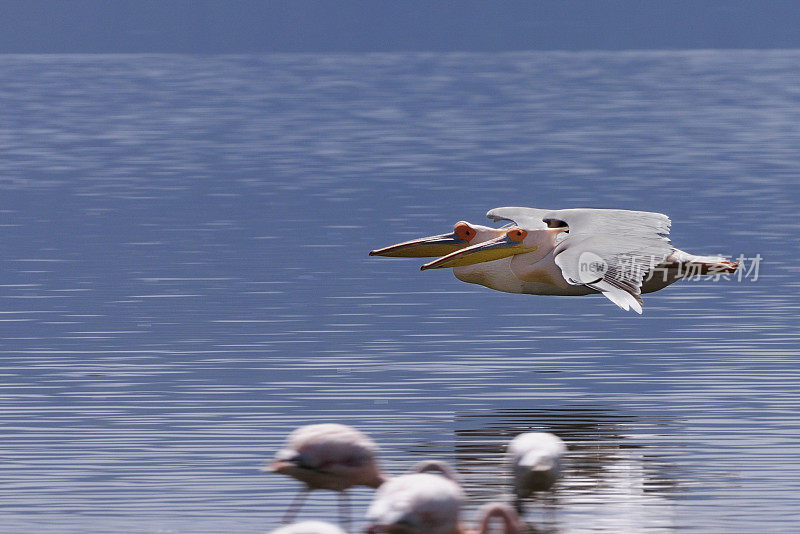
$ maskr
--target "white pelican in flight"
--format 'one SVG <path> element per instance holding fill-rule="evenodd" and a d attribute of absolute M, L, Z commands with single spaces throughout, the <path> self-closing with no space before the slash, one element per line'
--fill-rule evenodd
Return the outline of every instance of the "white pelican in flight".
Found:
<path fill-rule="evenodd" d="M 734 272 L 739 265 L 719 256 L 694 256 L 673 247 L 667 237 L 671 222 L 667 216 L 659 213 L 622 210 L 580 208 L 576 209 L 552 210 L 521 207 L 504 207 L 491 210 L 486 215 L 492 220 L 510 222 L 512 226 L 498 229 L 462 222 L 456 223 L 454 232 L 410 241 L 371 251 L 370 255 L 394 257 L 433 257 L 444 254 L 441 258 L 422 266 L 422 270 L 437 268 L 452 268 L 457 279 L 505 292 L 547 295 L 581 295 L 600 293 L 622 309 L 642 313 L 641 294 L 657 291 L 686 276 Z"/>

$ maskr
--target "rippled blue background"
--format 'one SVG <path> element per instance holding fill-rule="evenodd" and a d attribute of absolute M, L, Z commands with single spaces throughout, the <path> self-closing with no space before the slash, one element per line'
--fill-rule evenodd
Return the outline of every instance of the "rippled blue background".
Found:
<path fill-rule="evenodd" d="M 198 56 L 0 56 L 0 359 L 0 522 L 8 532 L 252 532 L 272 529 L 299 484 L 257 472 L 296 425 L 333 420 L 358 426 L 381 444 L 384 469 L 397 474 L 422 457 L 451 460 L 466 475 L 470 519 L 479 504 L 505 497 L 500 455 L 509 436 L 532 428 L 556 431 L 572 449 L 565 477 L 547 510 L 534 506 L 525 518 L 541 532 L 793 532 L 800 519 L 797 506 L 800 472 L 797 243 L 800 160 L 800 51 L 668 52 Z M 673 218 L 672 242 L 693 254 L 763 255 L 758 280 L 683 282 L 646 297 L 644 316 L 623 312 L 600 296 L 568 298 L 502 294 L 456 281 L 448 271 L 418 272 L 420 262 L 367 257 L 369 249 L 448 230 L 459 218 L 482 224 L 486 209 L 503 205 L 624 208 L 665 212 Z M 336 495 L 319 492 L 302 516 L 335 519 Z M 372 491 L 354 491 L 354 515 L 362 517 Z"/>

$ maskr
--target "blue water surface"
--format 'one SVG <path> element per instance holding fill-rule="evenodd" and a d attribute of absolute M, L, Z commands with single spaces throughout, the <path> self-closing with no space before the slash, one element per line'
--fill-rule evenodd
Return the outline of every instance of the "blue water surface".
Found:
<path fill-rule="evenodd" d="M 464 474 L 470 523 L 479 505 L 509 498 L 501 460 L 505 442 L 529 429 L 556 431 L 571 447 L 564 477 L 550 501 L 530 507 L 525 521 L 542 533 L 795 532 L 800 521 L 800 401 L 798 245 L 800 182 L 800 51 L 690 51 L 664 52 L 210 56 L 0 56 L 0 530 L 11 532 L 265 532 L 274 527 L 300 484 L 258 472 L 294 427 L 328 420 L 356 425 L 380 443 L 383 469 L 398 474 L 423 457 L 448 460 Z M 418 272 L 419 261 L 367 257 L 369 249 L 449 230 L 460 218 L 483 224 L 486 210 L 505 205 L 624 208 L 670 214 L 674 244 L 692 253 L 764 258 L 758 269 L 728 280 L 685 281 L 646 297 L 643 316 L 624 312 L 600 296 L 554 297 L 503 294 L 457 281 L 447 270 Z M 336 520 L 337 496 L 318 491 L 300 516 Z M 357 489 L 351 503 L 359 527 L 373 490 Z"/>

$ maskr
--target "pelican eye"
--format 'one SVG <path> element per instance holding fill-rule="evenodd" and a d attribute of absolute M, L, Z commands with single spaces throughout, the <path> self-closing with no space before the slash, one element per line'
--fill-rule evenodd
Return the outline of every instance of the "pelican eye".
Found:
<path fill-rule="evenodd" d="M 465 223 L 457 223 L 454 229 L 456 234 L 459 238 L 467 241 L 475 235 L 475 231 L 469 226 Z"/>
<path fill-rule="evenodd" d="M 526 237 L 527 233 L 526 231 L 519 229 L 513 229 L 515 230 L 510 230 L 508 233 L 508 237 L 513 241 L 521 241 Z"/>

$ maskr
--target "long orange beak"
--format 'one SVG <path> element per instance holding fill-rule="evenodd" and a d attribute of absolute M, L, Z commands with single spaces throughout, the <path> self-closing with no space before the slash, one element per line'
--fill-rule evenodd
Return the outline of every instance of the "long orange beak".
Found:
<path fill-rule="evenodd" d="M 449 254 L 464 248 L 468 246 L 468 241 L 462 239 L 455 233 L 451 233 L 427 237 L 401 243 L 370 251 L 369 256 L 402 257 L 414 258 L 425 257 L 435 257 Z"/>
<path fill-rule="evenodd" d="M 507 233 L 494 239 L 459 250 L 421 266 L 421 270 L 467 266 L 496 260 L 518 254 L 534 251 L 538 247 L 524 248 L 522 241 L 512 240 Z"/>

